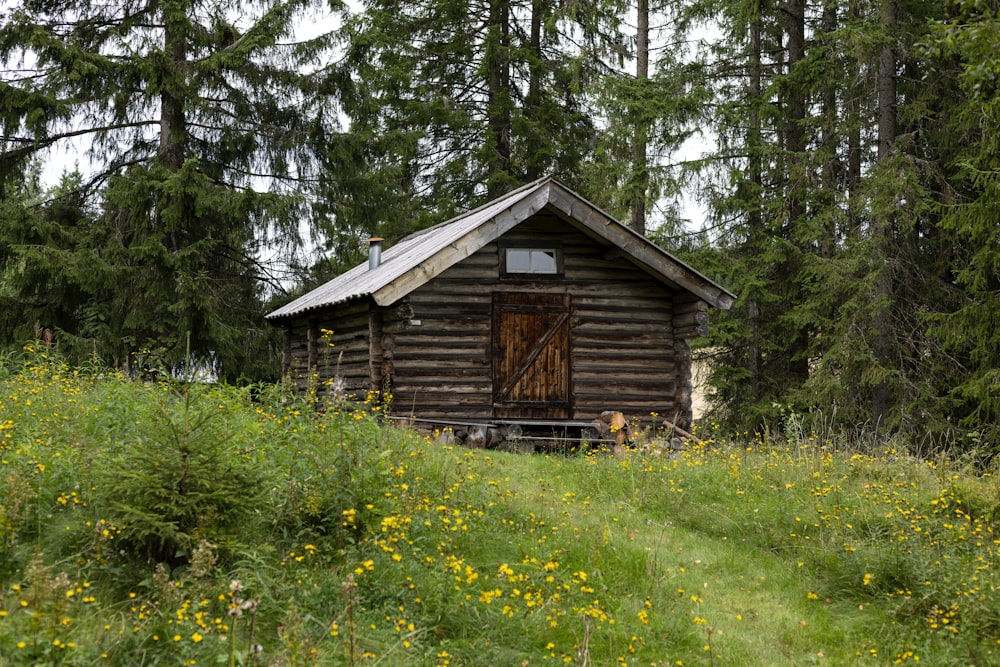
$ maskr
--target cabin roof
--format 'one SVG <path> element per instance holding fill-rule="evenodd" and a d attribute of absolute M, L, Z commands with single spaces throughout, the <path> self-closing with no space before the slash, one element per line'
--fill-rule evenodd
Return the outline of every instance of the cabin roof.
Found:
<path fill-rule="evenodd" d="M 547 177 L 521 187 L 476 209 L 406 237 L 382 253 L 380 266 L 370 269 L 367 261 L 361 264 L 267 315 L 268 319 L 277 320 L 296 316 L 363 297 L 370 297 L 381 306 L 389 305 L 431 280 L 445 270 L 496 240 L 522 222 L 544 209 L 554 212 L 568 224 L 598 241 L 619 248 L 623 256 L 666 285 L 685 289 L 714 307 L 728 309 L 737 297 L 621 223 L 553 178 Z"/>

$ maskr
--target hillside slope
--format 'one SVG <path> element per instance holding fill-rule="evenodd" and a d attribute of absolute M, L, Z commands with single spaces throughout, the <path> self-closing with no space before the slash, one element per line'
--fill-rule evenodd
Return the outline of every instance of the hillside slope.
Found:
<path fill-rule="evenodd" d="M 601 452 L 523 455 L 457 448 L 380 422 L 380 407 L 365 402 L 320 406 L 287 397 L 278 386 L 243 389 L 124 379 L 104 368 L 73 369 L 31 350 L 0 365 L 0 665 L 44 664 L 607 665 L 999 664 L 1000 602 L 996 562 L 1000 500 L 994 476 L 966 471 L 947 461 L 921 462 L 892 449 L 867 457 L 807 435 L 775 441 L 724 439 L 709 428 L 687 451 L 670 458 L 640 447 L 619 458 Z"/>

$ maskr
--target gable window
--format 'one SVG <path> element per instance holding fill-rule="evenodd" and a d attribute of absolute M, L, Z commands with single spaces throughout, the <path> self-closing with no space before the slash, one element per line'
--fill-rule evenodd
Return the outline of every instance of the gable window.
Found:
<path fill-rule="evenodd" d="M 552 276 L 559 275 L 562 271 L 561 252 L 555 248 L 529 248 L 509 247 L 504 249 L 503 256 L 503 274 L 509 277 L 526 275 L 537 276 Z"/>

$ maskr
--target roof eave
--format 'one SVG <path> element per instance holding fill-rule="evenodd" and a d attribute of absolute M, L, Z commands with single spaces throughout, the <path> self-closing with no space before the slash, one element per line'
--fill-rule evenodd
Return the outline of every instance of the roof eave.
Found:
<path fill-rule="evenodd" d="M 294 305 L 294 301 L 266 315 L 264 319 L 275 323 L 294 319 L 305 316 L 313 312 L 349 303 L 371 297 L 371 293 L 358 293 L 335 301 L 327 302 L 299 308 L 292 310 L 288 310 L 288 306 Z"/>
<path fill-rule="evenodd" d="M 712 306 L 724 310 L 729 309 L 735 300 L 736 296 L 647 239 L 624 225 L 582 197 L 555 182 L 550 190 L 549 203 L 570 224 L 580 225 L 606 241 L 621 249 L 628 259 L 647 272 L 665 282 L 673 283 L 689 291 Z"/>

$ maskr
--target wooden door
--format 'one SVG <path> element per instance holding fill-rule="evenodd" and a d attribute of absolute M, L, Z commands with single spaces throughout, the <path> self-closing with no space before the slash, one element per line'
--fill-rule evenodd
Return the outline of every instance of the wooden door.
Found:
<path fill-rule="evenodd" d="M 495 292 L 493 296 L 493 393 L 495 418 L 528 419 L 569 419 L 571 411 L 569 295 Z"/>

